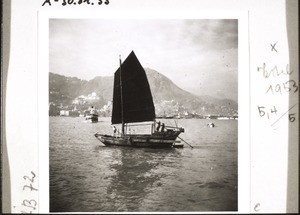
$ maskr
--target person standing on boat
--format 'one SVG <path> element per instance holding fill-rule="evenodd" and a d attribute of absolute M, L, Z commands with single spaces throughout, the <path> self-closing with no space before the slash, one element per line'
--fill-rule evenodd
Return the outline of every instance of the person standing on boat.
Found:
<path fill-rule="evenodd" d="M 160 121 L 157 123 L 158 125 L 156 129 L 157 133 L 158 132 L 160 128 L 161 122 Z"/>
<path fill-rule="evenodd" d="M 162 125 L 161 132 L 164 132 L 165 124 L 163 122 Z"/>
<path fill-rule="evenodd" d="M 117 130 L 115 126 L 113 126 L 113 128 L 114 136 L 116 134 Z"/>
<path fill-rule="evenodd" d="M 90 114 L 94 114 L 95 113 L 95 109 L 93 105 L 92 107 L 91 105 Z"/>

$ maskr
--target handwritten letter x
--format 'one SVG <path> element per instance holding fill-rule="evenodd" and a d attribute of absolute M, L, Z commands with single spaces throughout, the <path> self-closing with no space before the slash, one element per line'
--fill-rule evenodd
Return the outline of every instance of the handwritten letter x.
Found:
<path fill-rule="evenodd" d="M 272 49 L 270 50 L 272 51 L 276 51 L 277 52 L 277 50 L 275 48 L 275 47 L 277 43 L 277 41 L 274 45 L 270 44 Z"/>

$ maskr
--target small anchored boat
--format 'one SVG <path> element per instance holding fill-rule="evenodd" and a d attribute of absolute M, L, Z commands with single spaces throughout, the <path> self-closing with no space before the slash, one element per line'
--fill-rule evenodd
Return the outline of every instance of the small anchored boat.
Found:
<path fill-rule="evenodd" d="M 98 115 L 96 114 L 90 114 L 86 116 L 86 120 L 90 121 L 90 122 L 94 123 L 98 122 Z"/>
<path fill-rule="evenodd" d="M 213 123 L 209 123 L 208 122 L 207 127 L 211 128 L 215 127 L 215 124 Z"/>
<path fill-rule="evenodd" d="M 97 112 L 93 106 L 90 108 L 90 113 L 87 113 L 86 117 L 86 121 L 87 120 L 91 122 L 94 123 L 98 122 L 98 116 Z"/>

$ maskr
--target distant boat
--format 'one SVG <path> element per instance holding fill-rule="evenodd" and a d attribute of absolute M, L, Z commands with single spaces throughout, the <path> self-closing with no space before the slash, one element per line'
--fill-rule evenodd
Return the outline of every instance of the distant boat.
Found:
<path fill-rule="evenodd" d="M 208 123 L 207 126 L 208 127 L 212 128 L 216 126 L 215 125 L 214 123 Z"/>
<path fill-rule="evenodd" d="M 90 122 L 94 123 L 98 122 L 98 114 L 90 114 L 86 115 L 86 120 L 90 121 Z"/>
<path fill-rule="evenodd" d="M 99 122 L 98 121 L 98 115 L 94 107 L 92 106 L 89 113 L 86 114 L 86 120 L 88 120 L 92 122 L 93 123 Z"/>
<path fill-rule="evenodd" d="M 120 58 L 120 66 L 115 73 L 114 78 L 113 101 L 112 118 L 111 120 L 112 124 L 121 124 L 122 128 L 121 132 L 117 133 L 114 126 L 114 135 L 96 133 L 95 137 L 107 146 L 123 146 L 147 148 L 169 148 L 173 147 L 176 148 L 182 145 L 175 145 L 176 139 L 180 133 L 184 132 L 184 128 L 178 127 L 164 126 L 164 123 L 156 122 L 155 115 L 155 109 L 150 88 L 145 71 L 133 51 L 132 51 L 122 64 Z M 151 134 L 131 134 L 127 133 L 127 127 L 129 123 L 141 123 L 148 122 L 151 127 Z M 135 126 L 140 126 L 139 124 L 135 124 Z"/>

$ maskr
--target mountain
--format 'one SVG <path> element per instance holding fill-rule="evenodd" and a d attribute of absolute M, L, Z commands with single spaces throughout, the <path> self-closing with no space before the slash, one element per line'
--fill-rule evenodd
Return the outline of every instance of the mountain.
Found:
<path fill-rule="evenodd" d="M 156 110 L 156 114 L 159 116 L 166 115 L 175 115 L 179 113 L 195 113 L 204 115 L 207 114 L 211 114 L 232 115 L 237 112 L 238 106 L 236 102 L 228 99 L 218 99 L 207 95 L 199 96 L 194 95 L 180 88 L 165 76 L 154 70 L 149 68 L 145 68 L 152 94 Z M 79 110 L 87 109 L 89 105 L 93 105 L 100 109 L 105 105 L 112 101 L 113 87 L 113 76 L 105 76 L 103 77 L 99 76 L 89 81 L 79 79 L 75 77 L 67 77 L 49 72 L 49 103 L 55 106 L 61 105 L 64 106 L 72 106 L 72 101 L 74 104 L 74 99 L 82 95 L 87 96 L 94 92 L 95 92 L 97 96 L 96 99 L 87 100 L 88 102 L 77 105 Z"/>
<path fill-rule="evenodd" d="M 184 103 L 189 102 L 192 100 L 198 100 L 200 103 L 200 98 L 186 91 L 185 91 L 174 84 L 170 79 L 154 70 L 147 68 L 145 68 L 152 94 L 154 98 L 154 101 L 169 100 L 175 100 L 181 103 Z"/>
<path fill-rule="evenodd" d="M 166 101 L 174 100 L 180 104 L 184 105 L 184 106 L 194 110 L 197 112 L 201 112 L 202 111 L 197 109 L 209 108 L 212 109 L 213 107 L 217 108 L 218 106 L 222 107 L 222 106 L 226 107 L 230 109 L 237 110 L 239 105 L 234 101 L 229 99 L 219 99 L 209 96 L 205 95 L 201 96 L 197 96 L 184 90 L 180 88 L 169 79 L 165 76 L 154 70 L 145 67 L 145 70 L 147 75 L 154 100 L 155 104 L 165 100 Z"/>
<path fill-rule="evenodd" d="M 66 104 L 71 103 L 74 98 L 81 94 L 82 89 L 88 82 L 89 81 L 79 79 L 75 77 L 66 77 L 62 75 L 51 73 L 49 73 L 49 102 L 56 103 L 61 103 Z"/>

